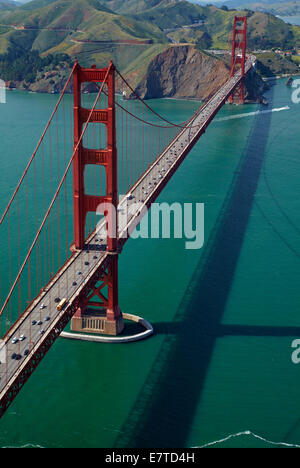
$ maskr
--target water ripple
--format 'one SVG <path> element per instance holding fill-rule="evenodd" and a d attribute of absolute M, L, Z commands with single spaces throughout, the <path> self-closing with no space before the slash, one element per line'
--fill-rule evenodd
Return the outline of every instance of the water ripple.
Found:
<path fill-rule="evenodd" d="M 251 431 L 247 430 L 245 431 L 239 432 L 235 434 L 228 435 L 228 436 L 222 439 L 211 442 L 199 447 L 193 447 L 196 448 L 206 448 L 226 442 L 232 439 L 237 438 L 243 436 L 250 436 L 254 438 L 275 446 L 279 446 L 293 448 L 300 448 L 300 445 L 287 443 L 283 442 L 276 442 L 266 439 L 265 438 L 254 433 Z"/>

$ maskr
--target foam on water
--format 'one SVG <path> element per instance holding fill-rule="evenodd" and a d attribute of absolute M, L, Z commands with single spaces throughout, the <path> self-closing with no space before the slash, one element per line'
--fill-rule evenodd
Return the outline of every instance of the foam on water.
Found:
<path fill-rule="evenodd" d="M 261 436 L 256 434 L 249 430 L 244 431 L 234 434 L 228 435 L 228 436 L 222 439 L 211 442 L 206 444 L 199 447 L 193 447 L 196 448 L 206 448 L 226 442 L 232 439 L 237 438 L 243 436 L 249 436 L 253 438 L 257 439 L 274 446 L 279 446 L 293 448 L 300 448 L 300 445 L 287 443 L 283 442 L 275 442 L 267 439 Z"/>
<path fill-rule="evenodd" d="M 215 122 L 227 121 L 228 120 L 238 119 L 261 114 L 265 114 L 274 112 L 278 112 L 286 110 L 289 110 L 290 108 L 289 106 L 285 106 L 285 107 L 269 109 L 270 110 L 258 111 L 257 111 L 229 116 L 215 119 Z"/>
<path fill-rule="evenodd" d="M 7 448 L 5 449 L 10 448 L 8 449 L 12 448 L 17 449 L 15 448 L 19 449 L 30 448 L 46 448 L 39 445 L 31 444 L 26 444 L 22 446 L 4 446 L 0 448 Z"/>

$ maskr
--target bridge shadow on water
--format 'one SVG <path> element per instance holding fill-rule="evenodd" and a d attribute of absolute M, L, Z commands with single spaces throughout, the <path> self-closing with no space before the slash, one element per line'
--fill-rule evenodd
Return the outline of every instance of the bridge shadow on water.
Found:
<path fill-rule="evenodd" d="M 136 402 L 123 427 L 120 435 L 115 442 L 115 447 L 186 447 L 196 409 L 199 403 L 217 338 L 225 334 L 265 335 L 278 333 L 277 329 L 256 327 L 225 327 L 221 322 L 233 281 L 237 264 L 243 243 L 266 150 L 272 113 L 265 113 L 256 116 L 237 170 L 217 221 L 211 236 L 207 243 L 200 261 L 193 274 L 192 280 L 186 291 L 172 324 L 153 324 L 158 333 L 167 333 L 153 366 Z M 293 334 L 293 330 L 287 329 L 281 333 Z M 271 102 L 273 90 L 268 94 Z"/>

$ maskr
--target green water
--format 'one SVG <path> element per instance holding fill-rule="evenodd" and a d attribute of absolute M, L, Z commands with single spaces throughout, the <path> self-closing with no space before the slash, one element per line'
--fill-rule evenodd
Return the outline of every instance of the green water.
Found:
<path fill-rule="evenodd" d="M 246 434 L 218 443 L 216 447 L 272 447 L 271 441 L 300 445 L 300 367 L 291 362 L 291 344 L 294 338 L 300 338 L 300 225 L 299 194 L 300 160 L 299 106 L 291 102 L 291 89 L 279 81 L 269 92 L 270 109 L 290 106 L 288 110 L 214 122 L 159 197 L 162 202 L 205 202 L 205 247 L 200 251 L 184 250 L 185 240 L 129 240 L 120 258 L 120 305 L 124 311 L 144 316 L 153 323 L 156 333 L 150 340 L 128 345 L 100 345 L 58 340 L 0 422 L 0 446 L 85 447 L 182 447 L 201 446 L 247 430 L 270 442 Z M 5 202 L 21 172 L 55 101 L 55 97 L 14 92 L 8 94 L 8 103 L 0 106 L 1 141 L 1 207 Z M 197 103 L 162 100 L 151 103 L 168 118 L 179 112 L 185 120 L 195 109 Z M 224 107 L 217 117 L 224 118 L 256 111 L 259 106 Z"/>

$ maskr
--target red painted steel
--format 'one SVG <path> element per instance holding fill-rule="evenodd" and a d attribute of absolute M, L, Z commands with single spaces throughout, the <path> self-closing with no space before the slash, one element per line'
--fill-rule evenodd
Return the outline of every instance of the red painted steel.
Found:
<path fill-rule="evenodd" d="M 111 63 L 109 69 L 98 69 L 94 68 L 88 69 L 81 68 L 77 62 L 74 72 L 74 147 L 78 147 L 75 155 L 73 168 L 74 188 L 74 217 L 75 249 L 80 250 L 85 247 L 85 231 L 87 212 L 97 212 L 100 205 L 108 207 L 102 211 L 107 220 L 107 249 L 113 256 L 104 279 L 104 286 L 108 286 L 108 301 L 104 305 L 107 311 L 107 319 L 113 321 L 121 316 L 118 300 L 118 243 L 117 234 L 118 230 L 117 221 L 118 193 L 117 159 L 116 124 L 115 93 L 115 66 Z M 81 101 L 81 90 L 82 84 L 87 82 L 97 84 L 102 81 L 107 85 L 108 107 L 105 109 L 95 109 L 92 114 L 90 122 L 106 125 L 107 139 L 107 149 L 91 149 L 83 147 L 83 140 L 78 144 L 84 123 L 91 110 L 82 108 Z M 106 194 L 90 195 L 85 194 L 84 179 L 84 171 L 87 164 L 104 166 L 106 174 Z M 91 302 L 84 301 L 76 315 L 80 315 Z M 98 293 L 97 288 L 90 298 Z"/>
<path fill-rule="evenodd" d="M 247 35 L 247 16 L 235 16 L 234 20 L 233 29 L 232 51 L 231 58 L 231 71 L 230 76 L 233 77 L 238 69 L 238 65 L 240 65 L 242 77 L 242 80 L 240 85 L 236 90 L 234 94 L 230 97 L 229 102 L 233 102 L 235 96 L 238 95 L 240 103 L 244 103 L 244 83 L 245 69 L 246 57 Z"/>
<path fill-rule="evenodd" d="M 75 157 L 79 147 L 81 145 L 90 119 L 103 90 L 103 83 L 100 88 L 96 99 L 93 107 L 90 112 L 90 116 L 88 120 L 85 124 L 79 139 L 75 146 L 74 151 L 70 160 L 66 168 L 62 178 L 55 193 L 47 211 L 46 212 L 42 222 L 38 230 L 31 246 L 20 269 L 12 286 L 6 299 L 1 307 L 0 314 L 1 315 L 10 301 L 13 292 L 21 277 L 21 275 L 30 260 L 30 257 L 35 246 L 45 225 L 45 224 L 48 219 L 60 191 L 65 181 L 70 168 L 74 162 Z M 107 70 L 107 77 L 109 73 L 112 63 Z"/>
<path fill-rule="evenodd" d="M 10 300 L 12 292 L 19 284 L 23 270 L 30 261 L 30 256 L 39 239 L 42 230 L 51 213 L 52 208 L 62 187 L 72 163 L 74 163 L 74 190 L 75 248 L 80 249 L 86 248 L 85 231 L 85 222 L 87 212 L 96 210 L 99 203 L 108 203 L 115 208 L 115 214 L 110 210 L 104 210 L 108 229 L 107 254 L 102 264 L 96 268 L 92 275 L 88 275 L 83 287 L 70 300 L 66 308 L 35 345 L 27 359 L 22 362 L 8 384 L 0 403 L 0 417 L 2 416 L 19 391 L 76 311 L 80 313 L 82 308 L 92 305 L 105 308 L 108 320 L 115 321 L 121 314 L 118 304 L 118 253 L 128 238 L 117 239 L 117 221 L 114 216 L 117 211 L 118 198 L 117 181 L 117 161 L 115 117 L 115 69 L 112 62 L 108 68 L 99 70 L 95 68 L 83 69 L 76 63 L 73 70 L 74 74 L 74 145 L 73 154 L 55 194 L 39 228 L 23 264 L 19 261 L 20 270 L 1 309 L 0 315 Z M 241 65 L 241 77 L 245 74 L 247 17 L 236 17 L 234 23 L 231 76 L 240 71 L 236 64 Z M 234 94 L 233 87 L 231 87 L 205 122 L 193 140 L 187 146 L 176 163 L 166 175 L 156 191 L 149 198 L 146 203 L 149 208 L 163 188 L 171 178 L 196 142 L 204 132 L 220 108 L 224 105 L 230 94 Z M 84 178 L 84 169 L 87 164 L 103 166 L 106 172 L 106 195 L 85 195 Z M 83 138 L 90 122 L 98 123 L 106 126 L 107 134 L 107 148 L 92 149 L 83 147 Z M 102 83 L 96 100 L 91 110 L 81 108 L 81 84 L 87 82 Z M 108 104 L 106 109 L 96 109 L 96 105 L 103 90 L 107 86 Z M 157 138 L 154 144 L 157 148 L 158 139 L 165 138 L 161 131 L 164 127 L 153 124 L 157 129 Z M 193 128 L 193 117 L 182 128 L 182 132 L 189 128 Z M 30 312 L 35 307 L 33 301 L 19 318 Z M 144 132 L 140 135 L 143 141 L 142 148 L 144 161 L 144 140 L 145 136 Z M 118 108 L 126 112 L 126 120 L 130 112 L 118 104 Z M 59 272 L 51 280 L 53 284 L 59 280 Z M 145 123 L 147 123 L 141 114 L 134 117 Z M 18 198 L 18 188 L 13 196 Z M 25 171 L 23 178 L 28 183 Z M 7 213 L 10 228 L 9 209 Z M 238 91 L 239 83 L 234 86 Z M 239 95 L 243 100 L 243 91 Z M 127 162 L 127 144 L 125 157 Z M 59 223 L 58 233 L 62 229 Z M 209 101 L 202 109 L 209 106 Z M 126 124 L 126 140 L 127 138 L 127 122 Z M 41 290 L 40 297 L 45 293 Z M 169 123 L 175 127 L 182 127 Z M 109 293 L 104 292 L 104 287 Z M 91 301 L 96 297 L 96 302 Z M 135 165 L 137 161 L 131 161 Z"/>

